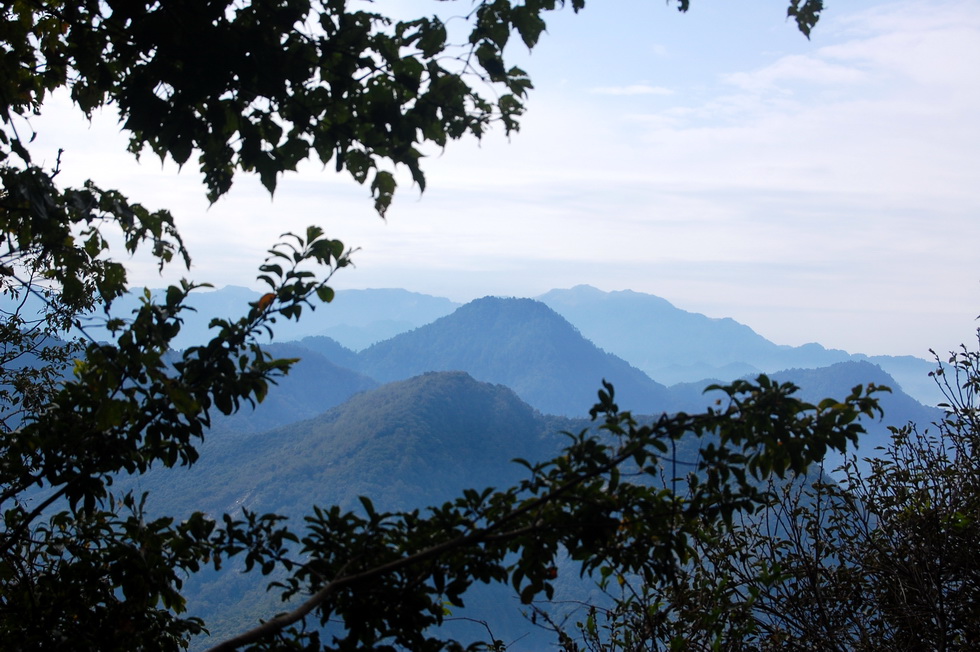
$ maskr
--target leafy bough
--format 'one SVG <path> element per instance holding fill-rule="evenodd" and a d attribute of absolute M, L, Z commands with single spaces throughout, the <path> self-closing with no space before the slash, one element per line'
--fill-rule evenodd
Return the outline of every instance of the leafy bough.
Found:
<path fill-rule="evenodd" d="M 465 490 L 460 498 L 423 512 L 378 513 L 368 498 L 362 498 L 362 514 L 318 506 L 306 520 L 307 533 L 301 538 L 283 526 L 280 537 L 301 543 L 299 556 L 275 559 L 290 575 L 274 584 L 295 607 L 211 648 L 215 651 L 250 649 L 462 649 L 462 644 L 441 632 L 446 603 L 461 608 L 466 593 L 476 582 L 510 584 L 525 604 L 553 594 L 559 559 L 568 556 L 584 575 L 636 574 L 649 583 L 667 582 L 691 559 L 695 541 L 711 526 L 729 528 L 736 513 L 754 512 L 769 502 L 765 478 L 803 472 L 829 449 L 842 451 L 864 431 L 858 417 L 878 413 L 874 387 L 856 387 L 845 401 L 826 400 L 815 406 L 794 398 L 795 386 L 775 383 L 763 376 L 755 383 L 739 381 L 722 389 L 729 395 L 727 406 L 695 415 L 664 415 L 650 424 L 642 424 L 615 405 L 612 386 L 606 384 L 592 413 L 599 428 L 566 434 L 569 442 L 558 457 L 539 464 L 517 460 L 529 470 L 529 477 L 510 489 Z M 660 481 L 677 440 L 700 437 L 697 460 L 682 495 Z M 262 571 L 271 574 L 276 564 L 268 563 Z"/>
<path fill-rule="evenodd" d="M 283 542 L 275 527 L 279 518 L 246 516 L 245 521 L 226 520 L 223 530 L 200 513 L 177 525 L 171 517 L 146 522 L 144 500 L 131 494 L 116 496 L 110 490 L 118 474 L 141 474 L 156 466 L 193 465 L 214 411 L 227 415 L 263 399 L 270 384 L 287 372 L 295 360 L 272 358 L 258 343 L 278 318 L 298 318 L 303 310 L 334 297 L 328 282 L 333 271 L 349 264 L 349 251 L 313 226 L 302 236 L 288 235 L 271 251 L 259 277 L 270 289 L 239 320 L 212 320 L 213 337 L 207 344 L 173 355 L 169 345 L 180 331 L 186 298 L 197 286 L 185 281 L 155 298 L 146 290 L 141 305 L 129 319 L 114 317 L 107 322 L 116 344 L 90 342 L 75 362 L 72 376 L 49 388 L 43 410 L 27 415 L 17 429 L 0 439 L 0 507 L 4 524 L 0 534 L 0 632 L 5 640 L 18 641 L 23 648 L 132 649 L 154 639 L 162 650 L 186 646 L 186 635 L 202 632 L 200 619 L 178 617 L 186 609 L 181 590 L 184 577 L 209 563 L 216 567 L 246 541 L 252 556 L 270 557 L 281 553 Z"/>

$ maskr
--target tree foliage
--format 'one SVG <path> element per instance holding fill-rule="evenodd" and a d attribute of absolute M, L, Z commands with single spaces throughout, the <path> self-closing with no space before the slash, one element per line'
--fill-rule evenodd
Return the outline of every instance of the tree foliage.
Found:
<path fill-rule="evenodd" d="M 589 572 L 614 566 L 652 578 L 667 576 L 691 555 L 692 540 L 706 523 L 728 524 L 739 511 L 752 511 L 764 497 L 750 479 L 803 468 L 827 447 L 840 449 L 860 432 L 856 417 L 874 410 L 874 401 L 857 391 L 844 403 L 807 405 L 791 397 L 791 388 L 767 382 L 730 387 L 730 405 L 700 416 L 677 415 L 643 426 L 615 407 L 609 387 L 598 407 L 606 437 L 584 433 L 571 435 L 565 454 L 544 464 L 528 464 L 529 479 L 499 492 L 472 492 L 426 513 L 377 514 L 366 500 L 362 515 L 315 507 L 302 534 L 271 515 L 147 519 L 142 496 L 112 492 L 117 475 L 193 463 L 212 417 L 258 401 L 293 361 L 271 358 L 257 343 L 275 324 L 332 299 L 329 275 L 350 263 L 347 250 L 317 227 L 282 239 L 258 270 L 268 291 L 239 318 L 215 319 L 212 341 L 167 358 L 189 292 L 200 286 L 185 280 L 156 298 L 147 292 L 131 318 L 108 317 L 112 301 L 128 290 L 125 267 L 110 256 L 109 243 L 120 237 L 126 251 L 149 250 L 163 266 L 191 260 L 167 210 L 152 210 L 90 181 L 77 188 L 59 187 L 60 159 L 50 168 L 33 162 L 33 120 L 53 94 L 65 93 L 85 116 L 108 106 L 117 112 L 134 156 L 148 152 L 185 166 L 194 157 L 212 201 L 229 191 L 237 172 L 255 173 L 272 193 L 280 176 L 311 157 L 369 184 L 377 211 L 383 216 L 395 191 L 394 167 L 404 166 L 423 189 L 422 146 L 483 134 L 495 121 L 514 131 L 531 82 L 523 71 L 504 62 L 512 34 L 532 48 L 544 30 L 546 13 L 567 4 L 559 0 L 486 0 L 465 9 L 463 43 L 453 44 L 446 21 L 436 16 L 396 22 L 374 12 L 350 10 L 344 0 L 170 0 L 4 0 L 0 28 L 0 290 L 7 300 L 0 338 L 0 511 L 0 631 L 7 646 L 22 649 L 178 649 L 205 624 L 185 614 L 181 587 L 186 576 L 240 555 L 249 569 L 289 571 L 281 586 L 300 606 L 221 646 L 393 645 L 432 650 L 452 644 L 425 627 L 440 623 L 442 600 L 456 604 L 474 581 L 510 582 L 525 601 L 549 592 L 557 550 L 566 550 Z M 710 436 L 698 462 L 706 477 L 685 496 L 622 480 L 624 463 L 641 475 L 654 473 L 672 441 L 689 432 Z M 115 340 L 105 344 L 86 338 L 79 317 L 102 307 Z M 816 21 L 821 3 L 793 1 L 789 11 L 806 34 Z M 321 641 L 313 623 L 343 617 L 341 632 Z M 44 307 L 37 315 L 27 310 L 28 296 L 40 297 Z"/>
<path fill-rule="evenodd" d="M 893 429 L 892 442 L 865 466 L 852 459 L 841 470 L 841 481 L 815 472 L 772 486 L 769 506 L 757 514 L 742 514 L 733 528 L 710 527 L 697 540 L 691 560 L 669 584 L 653 584 L 634 577 L 622 587 L 606 587 L 614 597 L 611 605 L 593 606 L 565 638 L 580 634 L 580 644 L 570 643 L 569 648 L 634 650 L 703 649 L 715 643 L 725 650 L 973 650 L 980 644 L 980 498 L 980 351 L 964 347 L 939 364 L 934 375 L 946 398 L 944 419 L 921 431 L 915 424 Z"/>

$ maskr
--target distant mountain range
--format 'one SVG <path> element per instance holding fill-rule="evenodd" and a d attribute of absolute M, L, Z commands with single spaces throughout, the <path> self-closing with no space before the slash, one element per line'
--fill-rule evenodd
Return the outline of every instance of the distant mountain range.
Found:
<path fill-rule="evenodd" d="M 181 518 L 196 509 L 214 515 L 248 509 L 261 513 L 274 512 L 298 519 L 315 504 L 357 508 L 358 496 L 369 496 L 378 510 L 400 510 L 440 504 L 458 495 L 464 488 L 509 487 L 527 473 L 511 459 L 543 460 L 556 454 L 564 440 L 559 433 L 589 427 L 589 420 L 547 416 L 527 405 L 508 387 L 478 381 L 461 371 L 427 373 L 359 393 L 320 415 L 264 432 L 213 432 L 205 442 L 200 459 L 195 467 L 154 471 L 136 480 L 120 480 L 117 489 L 135 488 L 151 493 L 150 508 Z M 269 579 L 233 572 L 208 572 L 192 577 L 187 584 L 190 613 L 204 617 L 215 639 L 241 630 L 245 625 L 282 608 L 273 596 L 262 589 Z M 537 650 L 547 644 L 521 616 L 507 587 L 495 587 L 491 590 L 479 589 L 467 617 L 492 618 L 496 635 L 510 641 L 530 634 L 515 650 Z M 869 363 L 847 362 L 816 370 L 786 372 L 777 378 L 810 387 L 805 399 L 840 394 L 840 386 L 889 380 L 886 374 Z M 901 393 L 885 398 L 885 412 L 900 421 L 936 418 L 936 413 Z M 697 409 L 715 397 L 702 395 L 696 386 L 677 385 L 667 398 L 675 405 Z M 579 599 L 589 585 L 570 572 L 558 590 L 570 600 Z M 886 437 L 884 423 L 870 422 L 871 433 L 862 450 L 869 449 Z M 314 367 L 307 382 L 319 383 Z M 681 446 L 679 457 L 694 454 Z"/>
<path fill-rule="evenodd" d="M 663 412 L 702 411 L 724 395 L 704 392 L 708 385 L 727 382 L 722 379 L 709 379 L 663 387 L 615 356 L 598 350 L 545 306 L 527 299 L 483 299 L 468 304 L 452 315 L 357 353 L 346 351 L 358 373 L 348 372 L 358 385 L 334 387 L 335 396 L 354 395 L 363 391 L 365 377 L 380 383 L 402 380 L 432 371 L 464 372 L 477 380 L 506 386 L 538 412 L 573 418 L 585 418 L 603 379 L 613 382 L 619 406 L 638 414 L 656 415 Z M 874 448 L 885 445 L 891 436 L 887 426 L 902 426 L 909 422 L 928 424 L 940 417 L 940 410 L 925 406 L 904 392 L 890 375 L 867 360 L 841 362 L 813 369 L 790 369 L 769 374 L 773 379 L 798 385 L 800 398 L 815 403 L 827 397 L 843 398 L 857 385 L 875 384 L 892 388 L 878 396 L 885 418 L 864 420 L 868 435 L 859 447 L 860 455 L 874 455 Z M 325 400 L 320 393 L 308 390 L 292 395 L 284 413 L 279 403 L 263 404 L 257 413 L 266 413 L 260 423 L 289 423 L 342 403 L 341 399 Z M 319 388 L 344 382 L 335 365 L 308 364 L 298 385 Z M 292 382 L 289 377 L 269 394 L 288 393 Z M 288 353 L 304 357 L 301 347 L 305 340 Z M 496 315 L 496 322 L 486 312 Z"/>
<path fill-rule="evenodd" d="M 638 412 L 658 412 L 667 402 L 667 389 L 623 360 L 598 348 L 564 319 L 542 303 L 528 299 L 510 299 L 487 297 L 469 303 L 435 322 L 371 346 L 358 355 L 357 370 L 381 382 L 402 379 L 428 371 L 463 370 L 479 380 L 503 384 L 540 411 L 553 414 L 584 416 L 594 402 L 603 378 L 616 385 L 623 404 Z"/>
<path fill-rule="evenodd" d="M 931 361 L 911 356 L 871 356 L 826 348 L 816 343 L 796 347 L 774 344 L 745 325 L 730 319 L 717 319 L 679 309 L 660 297 L 631 291 L 605 292 L 584 284 L 570 289 L 553 290 L 537 298 L 565 319 L 596 346 L 623 359 L 663 386 L 712 378 L 726 380 L 792 368 L 815 368 L 845 361 L 868 361 L 883 368 L 904 390 L 925 404 L 936 404 L 943 399 L 928 374 L 935 366 Z M 396 289 L 340 290 L 333 302 L 303 315 L 301 321 L 276 324 L 276 341 L 282 342 L 326 335 L 352 353 L 426 325 L 453 313 L 461 305 L 443 298 Z M 176 346 L 184 347 L 206 341 L 211 318 L 240 315 L 248 303 L 260 295 L 245 288 L 228 286 L 216 291 L 192 293 L 190 304 L 197 312 L 187 314 Z M 125 317 L 137 303 L 135 298 L 127 297 L 118 301 L 113 313 Z M 96 337 L 103 333 L 96 318 L 87 329 Z M 353 366 L 331 354 L 326 356 L 339 366 Z"/>
<path fill-rule="evenodd" d="M 448 299 L 396 289 L 369 289 L 365 290 L 341 290 L 331 304 L 317 306 L 315 310 L 305 310 L 299 322 L 279 320 L 274 327 L 275 341 L 284 342 L 311 336 L 329 336 L 351 349 L 358 350 L 407 330 L 426 324 L 450 313 L 461 305 Z M 211 337 L 208 326 L 215 317 L 236 318 L 247 312 L 247 304 L 258 299 L 261 293 L 243 287 L 227 286 L 215 291 L 201 290 L 191 293 L 187 305 L 195 311 L 185 313 L 181 331 L 174 341 L 175 348 L 185 348 L 205 342 Z M 137 293 L 131 293 L 116 300 L 111 311 L 114 316 L 126 318 L 139 306 L 140 298 Z M 96 314 L 86 323 L 86 332 L 95 338 L 107 337 L 104 315 Z M 38 299 L 30 298 L 29 303 L 38 305 Z"/>
<path fill-rule="evenodd" d="M 889 439 L 888 425 L 929 424 L 942 413 L 915 400 L 936 401 L 925 389 L 932 363 L 916 358 L 854 355 L 813 344 L 800 347 L 778 346 L 731 319 L 715 319 L 677 309 L 662 298 L 634 292 L 605 292 L 581 286 L 547 293 L 538 300 L 486 297 L 461 306 L 445 299 L 398 290 L 342 291 L 299 323 L 277 324 L 277 343 L 267 347 L 272 356 L 300 359 L 257 409 L 218 419 L 202 445 L 200 460 L 191 468 L 152 472 L 139 478 L 119 478 L 117 489 L 151 492 L 150 510 L 180 518 L 196 509 L 215 515 L 248 509 L 300 518 L 314 504 L 356 507 L 358 496 L 366 495 L 382 510 L 421 508 L 454 498 L 462 489 L 509 486 L 526 472 L 511 459 L 542 460 L 555 454 L 563 440 L 559 432 L 590 427 L 586 416 L 604 379 L 614 383 L 618 405 L 639 415 L 702 410 L 720 396 L 704 392 L 707 385 L 765 371 L 778 381 L 796 383 L 804 400 L 846 396 L 855 385 L 889 385 L 894 391 L 880 397 L 886 418 L 864 420 L 868 433 L 858 452 L 869 456 Z M 204 617 L 216 641 L 282 609 L 264 587 L 269 579 L 231 570 L 196 574 L 186 584 L 191 614 Z M 469 627 L 465 618 L 494 618 L 494 634 L 509 641 L 531 634 L 509 649 L 539 650 L 551 643 L 521 618 L 506 587 L 485 592 L 477 591 L 488 610 L 463 613 L 457 626 Z M 187 314 L 179 343 L 186 347 L 208 339 L 207 324 L 214 316 L 238 316 L 257 295 L 241 287 L 193 294 L 196 313 Z M 575 602 L 589 584 L 576 578 L 558 587 L 560 594 Z M 113 308 L 120 317 L 133 307 L 123 302 Z"/>
<path fill-rule="evenodd" d="M 891 424 L 931 418 L 911 408 L 917 404 L 899 390 L 907 384 L 886 373 L 884 362 L 903 363 L 906 358 L 871 359 L 813 345 L 806 347 L 779 347 L 732 320 L 717 320 L 678 310 L 662 299 L 637 293 L 605 293 L 585 286 L 551 293 L 543 297 L 585 325 L 586 331 L 607 344 L 607 351 L 600 349 L 570 322 L 539 300 L 487 297 L 469 303 L 431 322 L 355 352 L 326 336 L 308 336 L 297 342 L 269 345 L 270 354 L 299 360 L 292 372 L 272 388 L 261 409 L 215 420 L 215 431 L 257 432 L 316 416 L 358 394 L 388 382 L 407 379 L 431 371 L 464 371 L 476 380 L 505 385 L 532 407 L 544 413 L 583 418 L 594 402 L 603 379 L 614 383 L 620 405 L 637 413 L 703 409 L 710 400 L 701 394 L 706 385 L 733 379 L 723 373 L 666 387 L 608 349 L 634 355 L 659 351 L 660 361 L 719 357 L 719 366 L 705 365 L 706 373 L 748 364 L 732 362 L 741 350 L 745 357 L 771 366 L 766 371 L 801 385 L 806 396 L 815 400 L 846 394 L 854 385 L 870 382 L 891 386 L 897 391 L 884 399 Z M 411 312 L 407 306 L 428 304 L 410 293 L 378 290 L 373 315 L 384 317 L 380 304 L 390 300 L 403 315 Z M 217 304 L 229 314 L 235 314 L 224 290 L 201 295 L 227 299 Z M 907 376 L 927 362 L 913 359 L 916 363 L 901 371 Z M 791 371 L 778 367 L 778 360 L 798 363 Z M 216 310 L 202 303 L 197 318 Z M 362 303 L 373 293 L 361 290 L 356 296 Z M 845 361 L 818 366 L 819 362 L 843 357 Z M 343 303 L 344 295 L 340 295 L 325 311 Z M 631 339 L 623 324 L 630 325 L 637 332 Z M 231 296 L 245 300 L 235 288 Z"/>
<path fill-rule="evenodd" d="M 668 385 L 708 378 L 731 379 L 794 368 L 816 368 L 846 361 L 869 361 L 882 367 L 907 391 L 925 403 L 934 404 L 941 400 L 937 389 L 928 375 L 935 363 L 911 356 L 867 356 L 836 349 L 827 349 L 816 342 L 795 347 L 774 344 L 748 327 L 729 318 L 717 319 L 679 309 L 664 299 L 651 295 L 630 291 L 604 292 L 590 286 L 581 285 L 567 290 L 553 290 L 537 298 L 577 327 L 585 337 L 604 349 L 629 361 L 658 381 Z"/>
<path fill-rule="evenodd" d="M 298 342 L 270 345 L 272 355 L 301 359 L 292 372 L 273 387 L 259 409 L 216 420 L 215 432 L 258 433 L 283 425 L 314 417 L 383 384 L 413 378 L 429 372 L 464 372 L 475 380 L 504 386 L 539 413 L 578 418 L 586 416 L 604 379 L 614 383 L 618 405 L 639 414 L 703 410 L 718 397 L 703 392 L 711 383 L 726 382 L 728 378 L 711 378 L 665 387 L 617 356 L 599 349 L 561 316 L 539 301 L 486 297 L 472 302 L 433 322 L 355 352 L 324 336 L 307 337 Z M 860 448 L 861 455 L 874 455 L 874 448 L 888 443 L 888 425 L 900 426 L 910 421 L 925 425 L 939 417 L 939 411 L 924 406 L 903 391 L 899 383 L 879 366 L 859 357 L 822 367 L 786 369 L 769 374 L 775 379 L 800 385 L 803 398 L 815 402 L 827 397 L 845 397 L 855 385 L 875 384 L 889 386 L 893 391 L 880 397 L 886 419 L 865 421 L 870 435 Z M 733 328 L 749 338 L 752 331 L 731 321 Z M 425 423 L 428 415 L 412 417 L 414 422 Z M 764 340 L 755 342 L 765 351 Z M 697 314 L 690 319 L 707 319 Z"/>

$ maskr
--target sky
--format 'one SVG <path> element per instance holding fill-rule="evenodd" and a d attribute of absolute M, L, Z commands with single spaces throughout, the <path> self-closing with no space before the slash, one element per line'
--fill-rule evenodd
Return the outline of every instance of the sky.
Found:
<path fill-rule="evenodd" d="M 146 156 L 139 165 L 125 151 L 126 142 L 111 111 L 85 122 L 57 98 L 35 122 L 37 159 L 51 161 L 58 147 L 64 148 L 61 182 L 66 184 L 90 177 L 104 187 L 116 187 L 149 207 L 171 209 L 195 262 L 191 270 L 173 269 L 162 279 L 145 259 L 130 260 L 132 283 L 158 287 L 177 278 L 258 288 L 255 270 L 280 234 L 316 224 L 357 251 L 354 269 L 343 269 L 333 278 L 336 289 L 395 287 L 466 301 L 486 295 L 529 296 L 586 283 L 607 291 L 627 289 L 662 296 L 681 309 L 739 320 L 776 343 L 794 345 L 815 341 L 855 353 L 928 356 L 930 347 L 942 353 L 975 340 L 980 290 L 980 1 L 936 0 L 830 2 L 809 41 L 785 17 L 785 2 L 695 0 L 686 15 L 661 0 L 592 1 L 577 15 L 568 9 L 548 17 L 548 31 L 530 55 L 516 38 L 512 59 L 528 71 L 535 85 L 520 132 L 507 138 L 501 131 L 432 151 L 423 165 L 429 185 L 423 194 L 404 181 L 385 220 L 376 216 L 367 188 L 312 163 L 282 181 L 273 199 L 253 178 L 240 176 L 230 194 L 209 208 L 199 174 Z M 454 5 L 423 0 L 392 0 L 371 5 L 402 19 Z"/>

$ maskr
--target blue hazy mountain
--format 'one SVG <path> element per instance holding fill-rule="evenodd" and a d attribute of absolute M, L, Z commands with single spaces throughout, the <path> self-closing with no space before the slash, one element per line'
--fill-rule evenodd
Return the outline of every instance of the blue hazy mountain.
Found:
<path fill-rule="evenodd" d="M 839 399 L 846 397 L 855 386 L 872 384 L 888 387 L 892 391 L 876 394 L 884 414 L 882 418 L 861 418 L 867 432 L 854 452 L 860 457 L 877 457 L 876 448 L 888 444 L 891 436 L 889 426 L 900 427 L 912 422 L 924 427 L 940 419 L 943 413 L 940 409 L 924 405 L 902 390 L 895 379 L 878 366 L 868 361 L 846 361 L 819 368 L 805 369 L 790 369 L 768 374 L 772 379 L 784 383 L 791 382 L 799 388 L 797 396 L 808 402 L 815 404 L 827 397 Z M 700 412 L 717 400 L 725 400 L 725 395 L 719 391 L 705 392 L 705 388 L 713 384 L 725 384 L 719 380 L 701 380 L 695 382 L 675 384 L 669 388 L 671 397 L 670 411 Z M 842 459 L 838 454 L 827 461 L 827 470 L 836 467 Z"/>
<path fill-rule="evenodd" d="M 600 348 L 627 361 L 658 382 L 667 385 L 709 378 L 730 379 L 791 368 L 815 368 L 849 360 L 866 360 L 883 367 L 903 389 L 923 403 L 935 405 L 941 398 L 929 374 L 935 363 L 912 356 L 867 356 L 824 347 L 815 343 L 797 347 L 774 344 L 745 325 L 728 318 L 718 319 L 680 309 L 658 296 L 631 291 L 605 292 L 589 286 L 579 286 L 569 289 L 556 289 L 538 297 Z M 432 322 L 451 313 L 460 305 L 447 299 L 397 289 L 339 290 L 335 301 L 304 313 L 301 322 L 278 322 L 275 327 L 276 342 L 327 336 L 354 352 Z M 259 294 L 246 288 L 230 286 L 217 290 L 192 293 L 189 303 L 197 312 L 188 312 L 176 345 L 179 349 L 205 341 L 210 335 L 206 325 L 214 317 L 233 317 L 242 314 Z M 339 366 L 352 367 L 350 357 L 320 350 L 315 342 L 303 344 L 320 353 Z M 139 301 L 131 295 L 118 300 L 112 313 L 126 317 Z M 88 323 L 87 332 L 97 339 L 107 336 L 97 315 Z"/>
<path fill-rule="evenodd" d="M 774 344 L 747 326 L 729 318 L 716 319 L 677 308 L 665 299 L 653 295 L 629 291 L 605 292 L 585 284 L 569 289 L 553 290 L 537 298 L 578 328 L 584 336 L 600 347 L 630 362 L 659 382 L 669 385 L 709 378 L 729 379 L 793 368 L 816 368 L 851 360 L 869 361 L 882 367 L 901 386 L 922 401 L 933 405 L 941 399 L 928 374 L 934 367 L 932 362 L 910 356 L 867 356 L 824 347 L 816 342 L 797 347 Z"/>
<path fill-rule="evenodd" d="M 398 289 L 339 290 L 335 299 L 329 306 L 318 312 L 331 313 L 322 315 L 322 327 L 310 335 L 325 335 L 356 351 L 393 336 L 429 323 L 454 311 L 460 304 L 445 298 Z"/>
<path fill-rule="evenodd" d="M 666 388 L 623 360 L 598 348 L 563 318 L 542 303 L 529 299 L 487 297 L 469 303 L 430 324 L 376 344 L 359 353 L 357 370 L 381 382 L 399 380 L 429 371 L 464 370 L 478 380 L 506 385 L 530 405 L 546 413 L 577 416 L 585 415 L 594 402 L 603 378 L 615 384 L 621 408 L 645 413 L 661 411 L 667 399 Z"/>
<path fill-rule="evenodd" d="M 255 433 L 316 416 L 344 402 L 356 394 L 378 387 L 377 382 L 345 366 L 334 363 L 334 359 L 344 357 L 344 351 L 351 356 L 355 355 L 334 342 L 332 347 L 325 345 L 326 338 L 314 338 L 315 343 L 331 354 L 329 358 L 309 347 L 293 343 L 274 343 L 265 346 L 266 352 L 277 358 L 298 359 L 288 375 L 278 378 L 275 384 L 270 385 L 268 393 L 262 403 L 254 408 L 248 405 L 243 406 L 240 412 L 230 416 L 215 415 L 212 428 L 213 432 Z"/>
<path fill-rule="evenodd" d="M 338 290 L 332 303 L 316 305 L 315 310 L 305 309 L 299 322 L 280 319 L 273 327 L 276 341 L 283 342 L 314 336 L 329 336 L 347 348 L 358 350 L 399 333 L 431 322 L 453 311 L 459 304 L 446 299 L 399 289 L 367 289 L 363 290 Z M 228 286 L 212 291 L 201 290 L 190 293 L 187 304 L 193 311 L 186 312 L 181 330 L 174 342 L 174 347 L 180 349 L 205 343 L 214 335 L 207 326 L 213 318 L 237 318 L 247 313 L 249 303 L 258 299 L 262 294 L 244 287 Z M 129 317 L 139 304 L 139 293 L 131 293 L 115 300 L 112 310 L 113 316 L 124 318 Z M 95 339 L 107 338 L 104 315 L 97 314 L 87 321 L 86 330 Z"/>
<path fill-rule="evenodd" d="M 357 353 L 342 345 L 338 341 L 326 336 L 309 336 L 295 343 L 318 354 L 324 358 L 339 366 L 351 369 L 357 368 Z"/>

